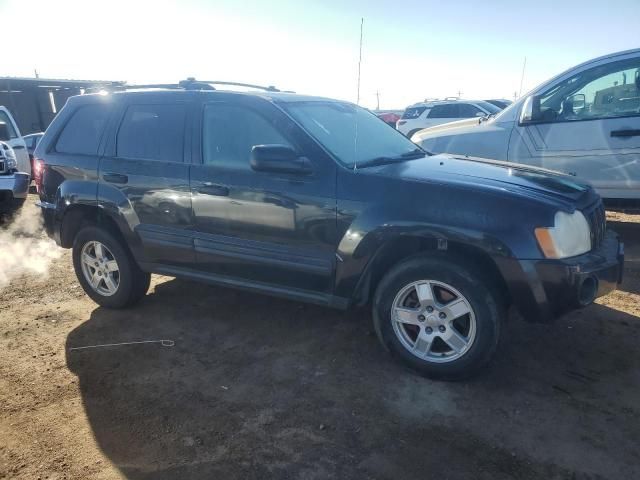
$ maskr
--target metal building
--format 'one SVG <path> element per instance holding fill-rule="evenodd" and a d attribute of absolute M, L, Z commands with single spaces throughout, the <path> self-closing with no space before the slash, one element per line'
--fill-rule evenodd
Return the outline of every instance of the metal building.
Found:
<path fill-rule="evenodd" d="M 8 77 L 0 77 L 0 104 L 8 108 L 16 121 L 23 135 L 44 131 L 70 96 L 98 92 L 102 90 L 111 91 L 123 88 L 126 82 L 118 81 L 100 81 L 30 78 Z"/>

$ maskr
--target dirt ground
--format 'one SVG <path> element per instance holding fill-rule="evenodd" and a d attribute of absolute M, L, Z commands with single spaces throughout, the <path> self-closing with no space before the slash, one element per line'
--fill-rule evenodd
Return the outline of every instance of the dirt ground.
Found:
<path fill-rule="evenodd" d="M 640 216 L 613 214 L 610 219 L 627 244 L 627 269 L 621 290 L 550 325 L 530 325 L 511 314 L 506 330 L 506 338 L 492 366 L 478 378 L 462 383 L 432 382 L 409 372 L 391 359 L 378 344 L 367 311 L 343 312 L 157 276 L 147 297 L 136 307 L 126 311 L 108 311 L 91 302 L 76 282 L 68 250 L 53 263 L 48 276 L 22 275 L 0 292 L 0 478 L 41 479 L 236 479 L 288 478 L 293 479 L 437 479 L 557 479 L 640 479 Z M 84 350 L 70 348 L 99 344 L 164 339 L 175 341 L 173 347 L 153 343 Z"/>

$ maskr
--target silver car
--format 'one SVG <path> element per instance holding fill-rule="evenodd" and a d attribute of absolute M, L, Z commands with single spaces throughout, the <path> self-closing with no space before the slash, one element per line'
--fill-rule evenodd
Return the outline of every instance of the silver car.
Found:
<path fill-rule="evenodd" d="M 412 140 L 427 150 L 436 153 L 449 153 L 503 160 L 539 166 L 571 174 L 591 182 L 604 199 L 640 199 L 640 48 L 600 57 L 572 68 L 538 87 L 495 116 L 484 119 L 460 122 L 423 130 L 413 135 Z"/>

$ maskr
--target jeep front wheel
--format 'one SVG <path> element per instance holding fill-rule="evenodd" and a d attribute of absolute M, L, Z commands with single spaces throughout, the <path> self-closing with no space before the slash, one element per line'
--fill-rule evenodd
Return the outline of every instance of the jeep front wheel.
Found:
<path fill-rule="evenodd" d="M 374 301 L 374 321 L 376 331 L 383 345 L 410 367 L 431 378 L 453 380 L 467 377 L 475 373 L 489 362 L 497 347 L 503 314 L 498 293 L 490 282 L 472 269 L 450 259 L 440 258 L 416 257 L 393 268 L 384 278 L 378 287 Z"/>
<path fill-rule="evenodd" d="M 143 272 L 123 246 L 111 233 L 101 228 L 90 226 L 82 229 L 75 237 L 73 248 L 73 262 L 76 275 L 85 292 L 99 305 L 112 308 L 121 308 L 129 306 L 135 303 L 146 294 L 150 283 L 150 274 Z"/>

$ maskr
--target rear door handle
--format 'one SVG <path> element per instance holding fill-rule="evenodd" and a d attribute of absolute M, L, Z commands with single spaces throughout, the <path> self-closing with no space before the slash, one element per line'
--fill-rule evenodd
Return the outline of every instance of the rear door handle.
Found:
<path fill-rule="evenodd" d="M 109 172 L 103 174 L 103 178 L 106 182 L 120 184 L 124 184 L 128 183 L 128 177 L 127 175 Z"/>
<path fill-rule="evenodd" d="M 198 187 L 198 192 L 203 194 L 221 196 L 229 196 L 229 189 L 228 187 L 210 182 L 204 182 Z"/>
<path fill-rule="evenodd" d="M 627 137 L 640 136 L 640 129 L 624 129 L 626 130 L 621 130 L 611 131 L 611 137 Z"/>

